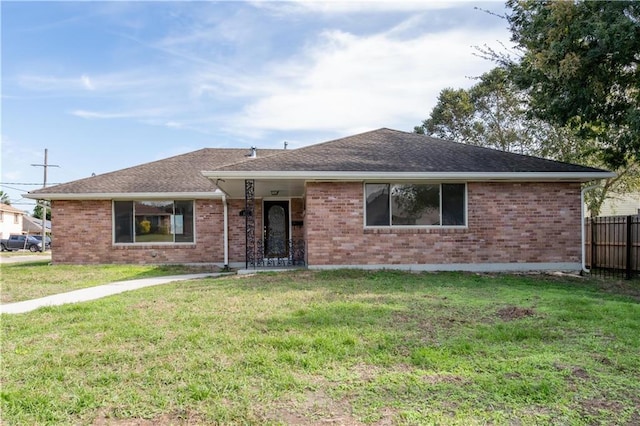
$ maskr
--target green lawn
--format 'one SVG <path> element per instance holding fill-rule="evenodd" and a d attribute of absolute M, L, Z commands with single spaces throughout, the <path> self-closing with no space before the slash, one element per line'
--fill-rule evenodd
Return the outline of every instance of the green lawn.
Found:
<path fill-rule="evenodd" d="M 177 265 L 173 266 L 131 265 L 88 265 L 84 266 L 72 265 L 49 265 L 49 260 L 39 260 L 31 262 L 16 264 L 2 264 L 0 271 L 0 303 L 4 304 L 37 298 L 78 289 L 119 281 L 159 276 L 204 272 L 211 272 L 213 268 L 194 267 Z"/>
<path fill-rule="evenodd" d="M 45 308 L 24 315 L 2 315 L 1 409 L 4 423 L 14 425 L 51 424 L 333 424 L 348 425 L 371 424 L 640 424 L 640 302 L 638 282 L 607 282 L 561 277 L 459 274 L 418 274 L 348 271 L 302 272 L 208 279 L 147 288 L 87 303 Z"/>

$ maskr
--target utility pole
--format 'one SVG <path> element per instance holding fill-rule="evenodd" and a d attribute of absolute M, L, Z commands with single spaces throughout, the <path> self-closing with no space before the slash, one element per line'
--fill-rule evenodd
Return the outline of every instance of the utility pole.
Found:
<path fill-rule="evenodd" d="M 49 167 L 61 167 L 58 165 L 54 165 L 48 164 L 48 150 L 49 149 L 45 148 L 44 153 L 44 164 L 32 164 L 30 166 L 43 167 L 44 173 L 43 188 L 46 188 L 47 182 L 47 172 Z M 46 226 L 47 206 L 43 203 L 39 205 L 41 205 L 42 209 L 42 252 L 46 252 Z"/>

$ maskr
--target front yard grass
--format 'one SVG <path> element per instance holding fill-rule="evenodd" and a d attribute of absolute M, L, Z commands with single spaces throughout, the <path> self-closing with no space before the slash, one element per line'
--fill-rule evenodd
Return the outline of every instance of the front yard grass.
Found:
<path fill-rule="evenodd" d="M 206 271 L 202 267 L 177 265 L 165 266 L 141 265 L 50 265 L 48 260 L 37 260 L 27 263 L 3 264 L 0 268 L 0 303 L 4 304 L 37 298 L 69 291 L 119 281 L 161 276 L 205 272 L 211 272 L 213 267 L 209 267 Z"/>
<path fill-rule="evenodd" d="M 349 271 L 301 272 L 200 280 L 147 288 L 85 303 L 44 308 L 24 315 L 2 315 L 1 409 L 5 424 L 140 424 L 347 424 L 640 424 L 640 307 L 637 281 L 608 284 L 598 281 L 561 277 L 465 274 L 459 273 L 425 274 Z"/>

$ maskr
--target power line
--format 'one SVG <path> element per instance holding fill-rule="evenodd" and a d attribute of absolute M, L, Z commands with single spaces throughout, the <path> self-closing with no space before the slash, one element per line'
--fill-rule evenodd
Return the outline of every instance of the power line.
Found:
<path fill-rule="evenodd" d="M 16 188 L 6 185 L 0 185 L 0 186 L 4 186 L 3 187 L 17 191 L 24 192 L 29 192 L 25 190 L 20 188 Z"/>
<path fill-rule="evenodd" d="M 26 185 L 33 186 L 42 186 L 42 183 L 30 183 L 10 182 L 0 182 L 0 185 L 17 185 L 28 186 Z M 62 183 L 49 183 L 52 185 L 57 185 Z"/>

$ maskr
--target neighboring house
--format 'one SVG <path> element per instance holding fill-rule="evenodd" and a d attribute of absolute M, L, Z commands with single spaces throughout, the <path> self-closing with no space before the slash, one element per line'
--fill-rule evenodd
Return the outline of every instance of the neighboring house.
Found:
<path fill-rule="evenodd" d="M 602 216 L 629 215 L 633 215 L 640 214 L 640 191 L 623 195 L 614 194 L 604 202 L 599 215 Z"/>
<path fill-rule="evenodd" d="M 0 239 L 6 239 L 12 234 L 22 234 L 23 226 L 23 217 L 25 216 L 25 212 L 10 205 L 0 203 Z"/>
<path fill-rule="evenodd" d="M 122 170 L 31 192 L 27 197 L 51 200 L 53 231 L 57 237 L 53 263 L 211 263 L 238 267 L 255 266 L 305 265 L 311 268 L 334 268 L 338 267 L 492 271 L 515 270 L 578 270 L 581 266 L 581 183 L 614 176 L 607 171 L 467 145 L 388 129 L 381 129 L 294 150 L 259 151 L 254 157 L 239 149 L 206 149 Z"/>
<path fill-rule="evenodd" d="M 42 220 L 31 216 L 25 215 L 23 219 L 23 230 L 22 228 L 23 233 L 31 235 L 36 234 L 42 234 Z M 51 222 L 48 220 L 46 220 L 45 225 L 45 231 L 48 235 L 51 234 Z"/>

